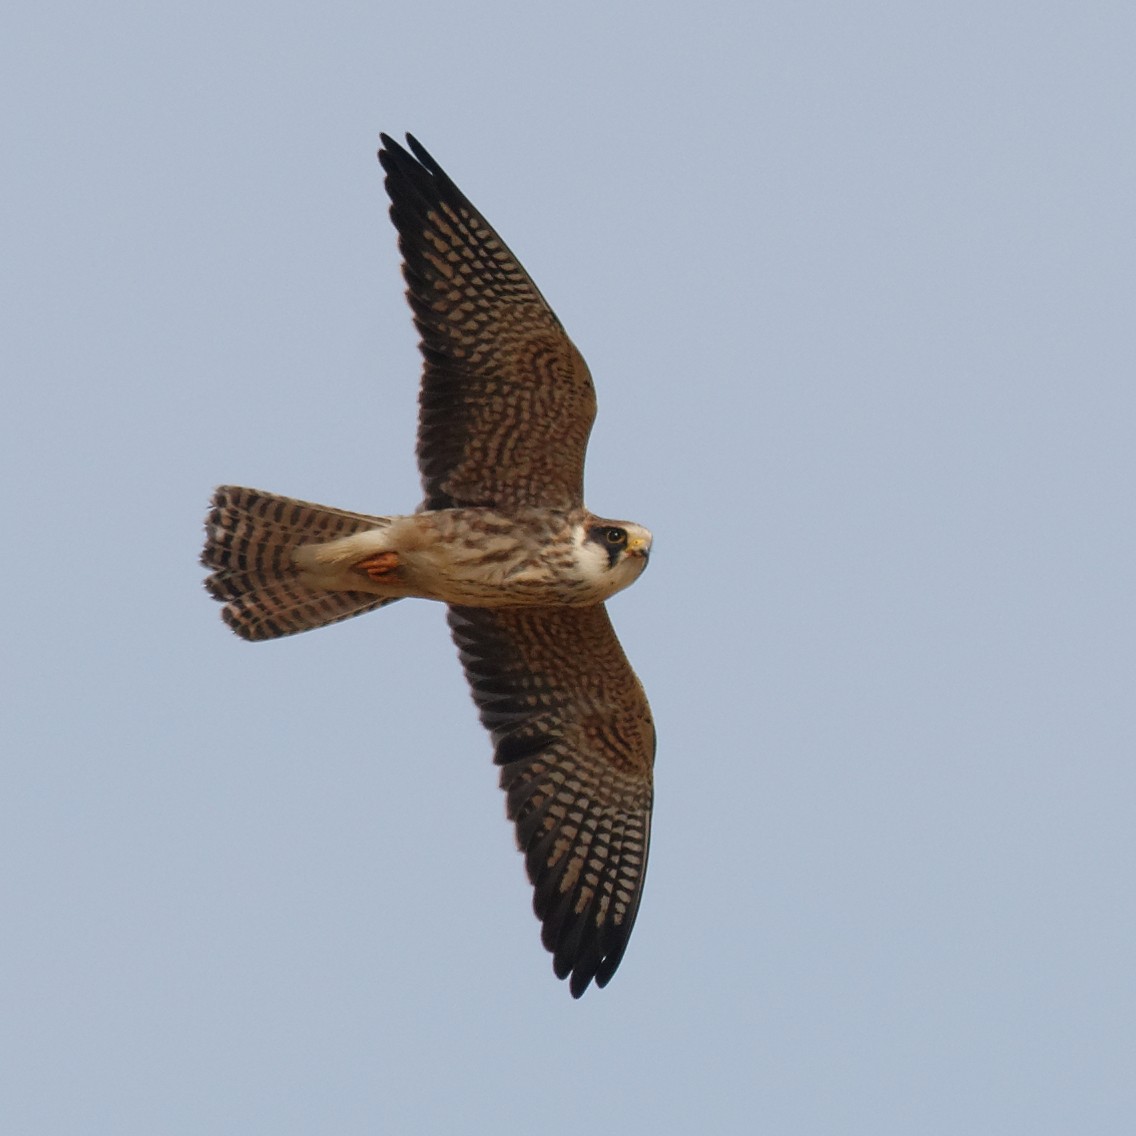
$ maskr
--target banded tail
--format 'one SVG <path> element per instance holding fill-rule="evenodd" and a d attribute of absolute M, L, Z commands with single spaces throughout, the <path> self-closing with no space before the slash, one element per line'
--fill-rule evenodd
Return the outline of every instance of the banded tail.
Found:
<path fill-rule="evenodd" d="M 303 545 L 319 544 L 386 526 L 389 519 L 347 512 L 245 488 L 224 485 L 216 490 L 206 522 L 206 541 L 201 560 L 204 566 L 213 570 L 204 583 L 211 596 L 225 604 L 223 618 L 236 634 L 250 641 L 281 637 L 329 624 L 393 603 L 393 597 L 377 597 L 374 593 L 323 589 L 306 581 L 292 554 Z"/>

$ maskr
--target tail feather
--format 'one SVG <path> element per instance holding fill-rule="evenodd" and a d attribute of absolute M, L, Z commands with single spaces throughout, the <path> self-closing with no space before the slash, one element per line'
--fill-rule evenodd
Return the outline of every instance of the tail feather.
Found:
<path fill-rule="evenodd" d="M 222 619 L 240 636 L 249 640 L 263 640 L 288 635 L 330 624 L 393 602 L 391 597 L 377 597 L 373 593 L 329 590 L 306 584 L 293 560 L 293 552 L 302 545 L 323 542 L 385 526 L 387 519 L 328 508 L 247 488 L 223 486 L 216 490 L 206 522 L 206 541 L 201 563 L 214 571 L 204 582 L 210 594 L 225 605 Z"/>

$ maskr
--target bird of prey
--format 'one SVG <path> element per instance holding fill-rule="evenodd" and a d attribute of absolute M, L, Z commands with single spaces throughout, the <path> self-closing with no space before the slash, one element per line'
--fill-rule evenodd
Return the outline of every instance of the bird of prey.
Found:
<path fill-rule="evenodd" d="M 482 721 L 492 737 L 509 813 L 534 891 L 534 907 L 556 973 L 578 998 L 592 981 L 606 986 L 622 959 L 639 907 L 647 860 L 653 792 L 654 728 L 644 691 L 621 649 L 603 604 L 636 580 L 647 563 L 652 534 L 638 524 L 594 516 L 582 501 L 585 449 L 597 406 L 588 368 L 546 301 L 508 247 L 425 149 L 408 134 L 409 151 L 384 134 L 379 154 L 424 364 L 419 399 L 417 454 L 425 498 L 414 514 L 369 516 L 230 485 L 216 490 L 206 522 L 206 589 L 224 605 L 223 620 L 245 640 L 269 639 L 323 626 L 410 596 L 442 601 Z"/>

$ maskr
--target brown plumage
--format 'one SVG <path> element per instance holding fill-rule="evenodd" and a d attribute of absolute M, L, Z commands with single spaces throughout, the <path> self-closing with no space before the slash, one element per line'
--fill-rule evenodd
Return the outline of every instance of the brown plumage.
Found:
<path fill-rule="evenodd" d="M 524 504 L 568 508 L 582 504 L 585 449 L 596 411 L 594 387 L 587 366 L 545 300 L 510 250 L 428 153 L 412 138 L 408 138 L 413 156 L 384 134 L 380 156 L 404 265 L 404 275 L 424 358 L 417 451 L 428 510 L 459 504 L 505 507 Z"/>
<path fill-rule="evenodd" d="M 382 606 L 393 600 L 360 592 L 334 591 L 305 585 L 291 558 L 298 547 L 375 529 L 378 519 L 239 487 L 223 486 L 216 490 L 206 522 L 206 541 L 201 563 L 214 570 L 204 583 L 211 596 L 225 604 L 223 620 L 241 637 L 253 641 L 280 637 L 332 623 Z"/>
<path fill-rule="evenodd" d="M 654 729 L 646 698 L 621 649 L 603 605 L 582 608 L 489 610 L 451 606 L 448 618 L 482 721 L 494 739 L 502 786 L 534 890 L 534 910 L 543 923 L 542 942 L 553 955 L 557 977 L 571 977 L 571 992 L 578 997 L 593 978 L 603 987 L 622 959 L 638 907 L 647 857 L 651 814 Z"/>
<path fill-rule="evenodd" d="M 231 486 L 218 489 L 206 525 L 207 589 L 225 605 L 224 620 L 241 636 L 255 640 L 293 634 L 415 595 L 448 603 L 452 633 L 482 719 L 493 739 L 508 808 L 534 889 L 534 907 L 557 974 L 578 998 L 592 981 L 603 987 L 622 959 L 639 905 L 648 854 L 655 736 L 648 704 L 607 617 L 603 601 L 636 579 L 646 564 L 651 534 L 636 524 L 598 518 L 583 505 L 583 460 L 596 406 L 588 367 L 519 262 L 429 154 L 408 135 L 409 152 L 383 134 L 382 163 L 424 361 L 417 450 L 425 497 L 418 514 L 370 517 Z"/>

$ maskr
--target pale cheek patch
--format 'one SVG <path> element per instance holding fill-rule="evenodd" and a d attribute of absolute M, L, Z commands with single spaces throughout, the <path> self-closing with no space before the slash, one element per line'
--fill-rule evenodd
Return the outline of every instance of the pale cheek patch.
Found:
<path fill-rule="evenodd" d="M 580 579 L 592 583 L 599 584 L 609 579 L 610 565 L 606 550 L 600 547 L 595 541 L 587 540 L 583 532 L 577 532 L 574 536 L 576 566 Z"/>

